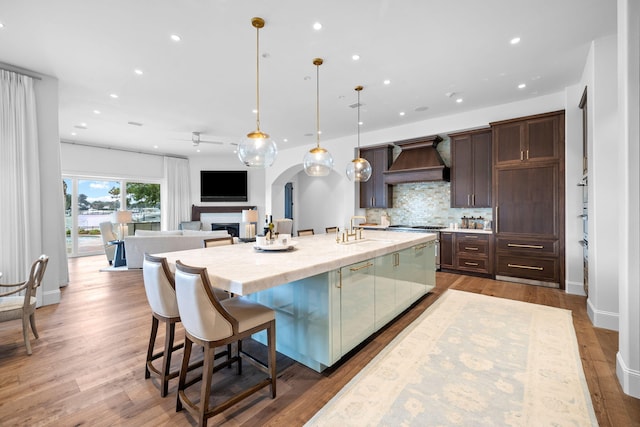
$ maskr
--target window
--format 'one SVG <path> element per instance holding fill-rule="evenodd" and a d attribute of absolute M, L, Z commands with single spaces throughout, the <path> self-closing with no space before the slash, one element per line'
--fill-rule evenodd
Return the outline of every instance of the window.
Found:
<path fill-rule="evenodd" d="M 160 229 L 160 183 L 131 182 L 115 179 L 97 179 L 81 177 L 63 177 L 63 186 L 65 201 L 65 227 L 67 252 L 69 256 L 93 255 L 104 253 L 104 246 L 100 230 L 100 222 L 112 222 L 114 212 L 123 206 L 132 211 L 133 222 L 127 226 L 127 234 L 133 234 L 138 229 Z"/>

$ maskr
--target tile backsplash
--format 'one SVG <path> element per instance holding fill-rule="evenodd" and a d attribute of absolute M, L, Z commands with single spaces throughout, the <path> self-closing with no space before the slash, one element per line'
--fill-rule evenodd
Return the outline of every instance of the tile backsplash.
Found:
<path fill-rule="evenodd" d="M 444 181 L 426 182 L 399 184 L 394 186 L 393 193 L 393 208 L 385 209 L 367 209 L 366 214 L 368 222 L 380 223 L 380 217 L 384 211 L 390 216 L 391 224 L 420 225 L 440 225 L 447 226 L 452 223 L 460 223 L 463 216 L 476 218 L 481 217 L 492 221 L 492 208 L 450 208 L 450 183 Z"/>

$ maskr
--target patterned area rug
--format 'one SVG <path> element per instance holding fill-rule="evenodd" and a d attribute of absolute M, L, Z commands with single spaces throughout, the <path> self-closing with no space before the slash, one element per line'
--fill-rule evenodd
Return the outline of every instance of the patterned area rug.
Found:
<path fill-rule="evenodd" d="M 449 290 L 395 339 L 308 422 L 307 426 L 552 426 L 598 426 L 583 371 L 570 311 L 556 308 L 453 290 Z"/>

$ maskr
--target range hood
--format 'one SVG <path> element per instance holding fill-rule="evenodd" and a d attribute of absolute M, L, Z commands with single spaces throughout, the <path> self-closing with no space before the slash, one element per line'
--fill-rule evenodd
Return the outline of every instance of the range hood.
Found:
<path fill-rule="evenodd" d="M 391 185 L 403 183 L 433 181 L 449 181 L 450 177 L 450 169 L 444 163 L 436 147 L 443 139 L 438 135 L 423 137 L 393 143 L 403 149 L 391 166 L 388 171 L 383 172 L 384 176 L 384 182 Z"/>

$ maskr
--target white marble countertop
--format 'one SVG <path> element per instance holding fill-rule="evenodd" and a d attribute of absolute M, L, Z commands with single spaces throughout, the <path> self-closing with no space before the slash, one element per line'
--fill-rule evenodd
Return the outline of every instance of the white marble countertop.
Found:
<path fill-rule="evenodd" d="M 457 228 L 459 229 L 448 228 L 444 228 L 446 229 L 441 229 L 440 232 L 448 232 L 465 233 L 469 233 L 488 234 L 493 234 L 493 230 L 473 229 L 465 229 Z"/>
<path fill-rule="evenodd" d="M 206 267 L 213 286 L 241 295 L 245 295 L 340 268 L 345 266 L 435 240 L 435 234 L 420 232 L 401 232 L 364 230 L 363 240 L 356 243 L 344 244 L 336 244 L 335 233 L 293 238 L 298 243 L 292 251 L 257 251 L 252 243 L 238 244 L 215 247 L 154 254 L 158 256 L 166 257 L 173 271 L 176 260 L 191 266 Z"/>

